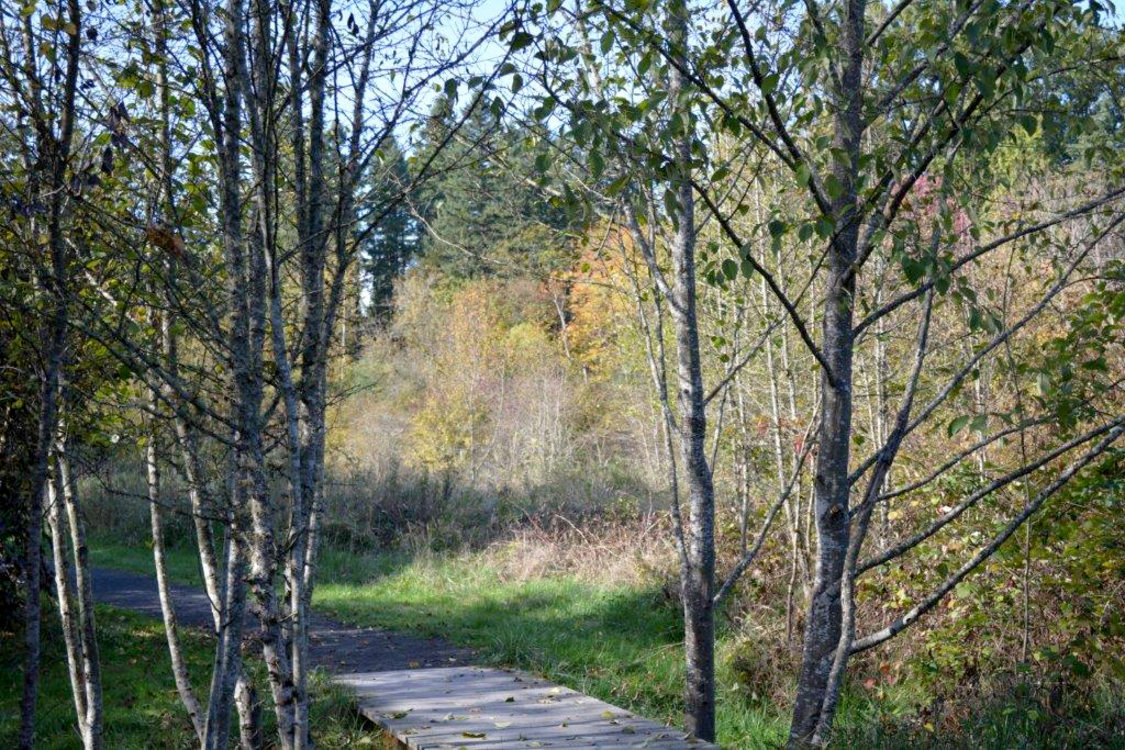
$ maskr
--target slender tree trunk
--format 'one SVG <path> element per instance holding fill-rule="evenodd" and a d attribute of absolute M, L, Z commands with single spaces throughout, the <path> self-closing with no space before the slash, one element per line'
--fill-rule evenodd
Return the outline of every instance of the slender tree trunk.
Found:
<path fill-rule="evenodd" d="M 77 489 L 71 472 L 65 437 L 57 445 L 56 459 L 61 492 L 70 529 L 71 541 L 74 556 L 77 599 L 82 645 L 82 669 L 86 694 L 85 701 L 86 715 L 83 723 L 83 743 L 87 750 L 99 750 L 104 744 L 104 720 L 100 658 L 96 635 L 94 601 L 84 520 L 80 510 Z"/>
<path fill-rule="evenodd" d="M 246 100 L 250 130 L 251 162 L 255 178 L 255 211 L 248 243 L 251 286 L 262 291 L 249 297 L 251 326 L 265 326 L 268 295 L 269 328 L 284 401 L 289 468 L 289 483 L 293 506 L 298 511 L 303 505 L 300 493 L 296 399 L 281 313 L 281 286 L 274 224 L 275 213 L 273 201 L 277 170 L 272 98 L 275 82 L 271 71 L 272 29 L 269 6 L 260 0 L 251 3 L 252 35 L 250 40 L 252 67 L 244 60 L 239 60 L 238 81 Z M 298 699 L 295 689 L 283 622 L 282 601 L 277 597 L 274 581 L 277 568 L 276 535 L 277 514 L 262 472 L 265 458 L 260 455 L 260 440 L 256 437 L 251 448 L 254 456 L 254 489 L 251 495 L 251 516 L 254 533 L 249 555 L 255 610 L 261 623 L 261 638 L 282 748 L 292 748 Z M 256 384 L 246 385 L 243 398 L 250 404 L 247 415 L 253 411 L 255 420 L 261 395 Z M 257 335 L 251 334 L 253 357 L 258 350 Z M 248 380 L 256 378 L 256 374 L 248 374 Z M 289 627 L 300 627 L 299 621 Z"/>
<path fill-rule="evenodd" d="M 238 712 L 240 743 L 240 750 L 258 750 L 266 745 L 263 732 L 261 703 L 256 690 L 243 669 L 235 685 L 235 699 Z"/>
<path fill-rule="evenodd" d="M 875 333 L 875 369 L 877 408 L 876 414 L 877 424 L 876 434 L 879 446 L 883 444 L 887 436 L 886 424 L 889 411 L 889 398 L 887 388 L 887 372 L 888 360 L 886 338 L 887 331 L 886 327 L 888 320 L 884 317 L 877 322 Z M 878 541 L 880 547 L 885 547 L 889 528 L 889 502 L 881 502 Z M 881 494 L 892 489 L 891 471 L 889 467 L 879 490 Z M 874 303 L 876 310 L 881 306 L 883 299 L 881 282 L 876 291 Z M 882 276 L 885 270 L 885 261 L 880 257 L 878 273 Z"/>
<path fill-rule="evenodd" d="M 32 477 L 27 526 L 27 547 L 23 570 L 25 646 L 23 669 L 23 691 L 21 701 L 21 724 L 19 742 L 20 750 L 31 750 L 34 744 L 35 719 L 40 657 L 40 574 L 42 563 L 41 549 L 43 506 L 42 500 L 47 483 L 48 457 L 56 426 L 57 416 L 56 396 L 66 323 L 66 315 L 62 301 L 57 301 L 57 308 L 51 328 L 46 367 L 40 391 L 40 407 L 35 467 Z"/>
<path fill-rule="evenodd" d="M 25 644 L 21 721 L 18 743 L 21 750 L 30 750 L 34 743 L 35 720 L 40 658 L 40 589 L 41 585 L 43 497 L 48 476 L 48 455 L 55 437 L 57 418 L 57 391 L 68 323 L 67 292 L 67 256 L 62 225 L 66 175 L 72 141 L 81 39 L 82 12 L 78 0 L 69 0 L 65 77 L 62 90 L 60 135 L 46 134 L 39 137 L 39 155 L 50 163 L 47 233 L 51 272 L 46 286 L 51 310 L 46 330 L 35 465 L 32 477 L 28 509 L 27 546 L 23 576 L 25 599 Z M 30 87 L 35 93 L 34 106 L 40 107 L 38 74 L 33 62 L 39 54 L 31 34 L 29 17 L 26 22 L 25 42 L 29 65 Z M 38 189 L 37 166 L 33 166 L 29 182 L 34 194 Z M 41 121 L 52 121 L 42 112 L 37 112 Z M 38 242 L 33 222 L 32 240 Z"/>
<path fill-rule="evenodd" d="M 852 413 L 853 312 L 859 220 L 856 210 L 856 187 L 862 119 L 862 79 L 865 0 L 849 0 L 842 22 L 842 77 L 835 127 L 834 147 L 838 150 L 832 173 L 842 188 L 831 208 L 836 229 L 829 248 L 827 285 L 825 290 L 822 352 L 829 369 L 821 374 L 821 426 L 815 478 L 814 511 L 818 543 L 815 580 L 806 623 L 802 665 L 798 681 L 789 745 L 797 747 L 819 743 L 817 732 L 826 704 L 826 692 L 842 632 L 843 577 L 849 542 L 849 467 Z"/>
<path fill-rule="evenodd" d="M 685 125 L 686 134 L 676 146 L 676 175 L 674 188 L 680 205 L 671 246 L 674 303 L 672 307 L 677 349 L 677 388 L 680 418 L 680 451 L 684 467 L 688 498 L 687 555 L 689 564 L 682 577 L 687 677 L 685 716 L 687 730 L 700 739 L 713 741 L 715 737 L 714 648 L 714 496 L 713 479 L 706 452 L 707 419 L 699 341 L 696 296 L 694 197 L 691 181 L 691 127 Z M 682 11 L 670 19 L 670 38 L 678 53 L 686 60 L 687 20 Z M 674 101 L 682 89 L 683 82 L 677 69 L 672 69 L 669 98 Z M 690 111 L 680 111 L 686 123 L 691 121 Z"/>
<path fill-rule="evenodd" d="M 48 521 L 52 543 L 56 592 L 64 642 L 67 654 L 68 671 L 80 737 L 85 735 L 84 725 L 86 714 L 86 689 L 84 680 L 82 647 L 74 607 L 75 594 L 70 573 L 69 548 L 63 517 L 62 499 L 57 490 L 59 483 L 57 479 L 48 483 L 47 489 L 48 505 Z"/>
<path fill-rule="evenodd" d="M 204 587 L 210 601 L 216 633 L 220 624 L 220 575 L 212 529 L 216 509 L 207 496 L 197 440 L 189 426 L 182 409 L 186 407 L 171 388 L 165 388 L 164 401 L 173 405 L 172 414 L 176 448 L 180 454 L 183 478 L 187 486 Z M 171 118 L 171 94 L 168 84 L 168 25 L 164 0 L 157 0 L 153 5 L 153 27 L 157 69 L 156 74 L 161 116 L 161 175 L 164 203 L 169 221 L 174 221 L 173 231 L 179 231 L 177 217 Z M 172 378 L 179 379 L 178 344 L 167 314 L 161 317 L 161 348 L 166 368 Z M 174 262 L 164 266 L 170 285 L 175 284 L 176 270 Z M 168 301 L 168 309 L 173 309 L 175 302 L 171 297 Z"/>
<path fill-rule="evenodd" d="M 219 143 L 220 217 L 222 232 L 222 246 L 228 274 L 227 290 L 230 324 L 228 351 L 235 432 L 232 436 L 235 447 L 230 466 L 231 504 L 226 550 L 226 573 L 222 593 L 222 604 L 215 664 L 213 670 L 203 750 L 225 750 L 229 738 L 231 705 L 241 672 L 241 648 L 245 603 L 245 570 L 246 548 L 257 546 L 257 540 L 250 544 L 245 514 L 259 487 L 255 480 L 259 416 L 255 393 L 256 389 L 255 362 L 249 297 L 250 267 L 242 229 L 241 160 L 242 102 L 238 84 L 245 53 L 243 28 L 244 14 L 242 0 L 228 0 L 225 7 L 224 32 L 224 77 L 226 81 L 221 115 L 222 131 Z"/>
<path fill-rule="evenodd" d="M 160 481 L 155 426 L 151 430 L 145 450 L 146 476 L 150 510 L 150 518 L 154 564 L 158 587 L 158 592 L 174 680 L 180 698 L 200 742 L 204 740 L 205 718 L 198 700 L 191 685 L 186 663 L 183 657 L 178 631 L 178 626 L 168 581 L 163 526 L 163 511 L 160 498 Z M 154 411 L 158 403 L 154 397 L 151 402 Z"/>
<path fill-rule="evenodd" d="M 750 440 L 747 424 L 747 416 L 744 391 L 740 373 L 735 376 L 732 385 L 736 393 L 736 411 L 739 437 L 734 458 L 739 510 L 739 534 L 740 554 L 745 556 L 748 550 L 749 538 L 749 521 L 751 488 L 750 483 L 750 467 L 749 462 Z"/>
<path fill-rule="evenodd" d="M 230 732 L 230 707 L 241 670 L 241 645 L 245 608 L 245 566 L 240 539 L 243 534 L 242 525 L 232 512 L 229 530 L 225 546 L 226 572 L 221 593 L 221 623 L 217 633 L 218 641 L 212 675 L 204 738 L 202 745 L 203 750 L 227 750 Z M 245 493 L 245 489 L 235 488 L 234 495 Z"/>

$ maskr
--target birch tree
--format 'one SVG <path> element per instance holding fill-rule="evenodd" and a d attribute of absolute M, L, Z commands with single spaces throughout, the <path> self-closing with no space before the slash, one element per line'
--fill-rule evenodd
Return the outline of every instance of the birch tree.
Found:
<path fill-rule="evenodd" d="M 187 491 L 207 594 L 212 598 L 217 645 L 206 706 L 193 696 L 175 657 L 177 639 L 173 608 L 165 601 L 166 631 L 179 693 L 205 747 L 226 747 L 233 705 L 238 706 L 243 747 L 259 745 L 254 693 L 240 661 L 246 627 L 258 627 L 281 747 L 307 747 L 312 740 L 308 719 L 308 619 L 315 568 L 323 474 L 329 362 L 340 351 L 336 337 L 365 233 L 375 231 L 417 185 L 367 195 L 364 176 L 383 168 L 384 150 L 398 130 L 410 127 L 422 92 L 472 62 L 503 18 L 478 23 L 468 6 L 405 2 L 336 9 L 329 0 L 283 4 L 230 0 L 219 10 L 208 3 L 149 3 L 124 25 L 145 30 L 125 43 L 143 54 L 108 66 L 117 94 L 98 116 L 104 132 L 103 181 L 126 196 L 86 207 L 101 265 L 87 279 L 99 304 L 83 303 L 79 327 L 136 377 L 153 444 L 167 433 Z M 156 563 L 163 579 L 160 461 L 149 449 L 145 458 Z M 224 476 L 208 476 L 208 463 L 218 457 L 228 465 Z M 275 461 L 283 468 L 284 490 L 267 478 Z M 439 14 L 456 41 L 449 45 L 436 30 Z M 428 178 L 428 161 L 414 170 L 414 183 Z M 171 27 L 190 32 L 173 38 Z"/>

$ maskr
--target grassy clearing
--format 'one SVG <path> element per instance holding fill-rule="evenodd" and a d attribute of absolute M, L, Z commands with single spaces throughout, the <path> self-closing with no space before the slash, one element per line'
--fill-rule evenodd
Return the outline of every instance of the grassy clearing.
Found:
<path fill-rule="evenodd" d="M 351 554 L 325 550 L 314 600 L 316 607 L 349 622 L 437 636 L 478 649 L 484 662 L 523 668 L 653 718 L 679 724 L 683 670 L 679 612 L 657 586 L 598 584 L 568 574 L 511 581 L 480 555 L 410 556 L 394 553 Z M 1093 747 L 1125 748 L 1125 712 L 1120 695 L 1106 693 L 1084 708 L 1066 707 L 1047 713 L 1035 696 L 999 695 L 951 723 L 928 727 L 923 715 L 929 699 L 914 686 L 902 685 L 871 693 L 860 688 L 846 692 L 838 716 L 836 746 L 890 749 L 927 747 L 1020 748 Z M 727 748 L 772 748 L 783 746 L 788 724 L 788 707 L 753 698 L 735 674 L 732 657 L 740 649 L 730 632 L 721 630 L 718 645 L 719 683 L 718 722 L 720 743 Z M 120 547 L 102 540 L 92 546 L 96 562 L 149 574 L 152 563 L 148 550 Z M 180 549 L 170 553 L 170 570 L 182 582 L 199 581 L 192 551 Z"/>
<path fill-rule="evenodd" d="M 191 725 L 179 702 L 171 672 L 163 625 L 157 620 L 114 608 L 98 606 L 96 613 L 103 678 L 106 735 L 105 747 L 125 750 L 145 748 L 190 748 L 196 745 Z M 45 608 L 42 667 L 38 711 L 37 748 L 76 748 L 78 744 L 64 646 L 55 611 Z M 382 737 L 357 715 L 349 697 L 317 675 L 314 679 L 313 723 L 321 747 L 379 746 Z M 0 681 L 0 747 L 14 747 L 19 724 L 20 672 L 22 645 L 20 634 L 4 633 L 0 635 L 0 670 L 7 677 Z M 198 631 L 186 629 L 180 631 L 191 678 L 201 701 L 206 695 L 212 656 L 212 637 Z M 262 708 L 268 736 L 272 736 L 272 710 L 268 705 Z M 264 675 L 261 664 L 255 661 L 251 667 L 258 679 Z M 259 689 L 259 695 L 268 696 L 268 690 Z"/>

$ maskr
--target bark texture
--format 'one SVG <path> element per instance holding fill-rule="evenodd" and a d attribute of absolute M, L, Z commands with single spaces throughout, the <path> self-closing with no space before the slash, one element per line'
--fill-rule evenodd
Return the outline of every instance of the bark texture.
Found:
<path fill-rule="evenodd" d="M 823 308 L 822 351 L 826 363 L 821 376 L 821 422 L 814 488 L 813 509 L 818 542 L 814 584 L 807 617 L 802 658 L 790 735 L 790 745 L 796 747 L 814 744 L 816 730 L 826 706 L 826 691 L 842 629 L 842 581 L 849 540 L 850 489 L 849 470 L 852 413 L 853 313 L 859 231 L 856 191 L 862 129 L 864 25 L 865 1 L 848 0 L 842 21 L 842 69 L 835 122 L 833 175 L 842 188 L 831 209 L 836 228 L 828 250 L 828 270 Z"/>

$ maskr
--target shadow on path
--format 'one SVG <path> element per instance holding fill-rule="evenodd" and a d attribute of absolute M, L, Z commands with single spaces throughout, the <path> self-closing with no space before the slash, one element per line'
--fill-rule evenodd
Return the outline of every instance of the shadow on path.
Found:
<path fill-rule="evenodd" d="M 435 638 L 423 638 L 380 629 L 348 626 L 314 612 L 310 622 L 310 651 L 314 664 L 332 673 L 375 672 L 430 667 L 466 666 L 474 661 L 474 652 Z M 98 602 L 160 618 L 161 614 L 156 581 L 154 577 L 96 567 L 93 571 L 94 595 Z M 207 630 L 213 629 L 210 603 L 204 591 L 195 587 L 172 584 L 171 589 L 177 619 L 182 625 Z M 247 617 L 247 639 L 253 639 L 258 624 Z"/>

